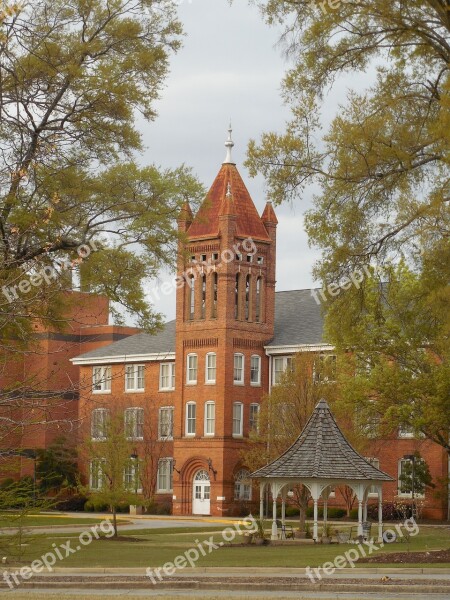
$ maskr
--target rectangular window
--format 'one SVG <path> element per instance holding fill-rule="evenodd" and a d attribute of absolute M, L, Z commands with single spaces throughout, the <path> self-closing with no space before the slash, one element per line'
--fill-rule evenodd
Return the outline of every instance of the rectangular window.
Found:
<path fill-rule="evenodd" d="M 366 457 L 366 460 L 375 467 L 379 469 L 380 463 L 379 459 L 370 457 Z M 374 497 L 378 496 L 378 490 L 376 485 L 369 487 L 368 494 L 370 497 Z"/>
<path fill-rule="evenodd" d="M 108 421 L 109 413 L 108 409 L 102 408 L 94 409 L 91 414 L 91 436 L 93 440 L 106 440 L 107 438 Z"/>
<path fill-rule="evenodd" d="M 205 405 L 205 426 L 204 430 L 205 436 L 213 436 L 215 433 L 215 402 L 207 402 Z"/>
<path fill-rule="evenodd" d="M 160 385 L 159 390 L 175 390 L 175 363 L 162 363 L 160 366 Z"/>
<path fill-rule="evenodd" d="M 163 458 L 158 461 L 157 486 L 157 491 L 161 493 L 162 492 L 172 492 L 173 488 L 173 458 Z"/>
<path fill-rule="evenodd" d="M 258 431 L 258 421 L 259 415 L 260 405 L 255 403 L 251 403 L 253 404 L 250 404 L 250 411 L 249 426 L 251 431 Z"/>
<path fill-rule="evenodd" d="M 174 407 L 161 407 L 159 410 L 159 420 L 158 427 L 159 439 L 165 439 L 165 440 L 173 438 L 173 423 Z"/>
<path fill-rule="evenodd" d="M 97 366 L 93 368 L 93 393 L 111 393 L 111 366 Z"/>
<path fill-rule="evenodd" d="M 131 492 L 138 493 L 142 493 L 142 485 L 140 475 L 141 465 L 139 459 L 130 459 L 127 463 L 124 469 L 124 487 Z"/>
<path fill-rule="evenodd" d="M 234 384 L 244 384 L 244 354 L 234 354 Z"/>
<path fill-rule="evenodd" d="M 261 383 L 261 357 L 254 354 L 251 358 L 251 366 L 250 379 L 251 385 L 259 386 Z"/>
<path fill-rule="evenodd" d="M 139 407 L 140 408 L 129 408 L 125 410 L 125 431 L 127 439 L 132 440 L 142 440 L 144 437 L 144 409 Z"/>
<path fill-rule="evenodd" d="M 243 434 L 243 403 L 233 403 L 233 436 L 237 437 L 241 437 Z"/>
<path fill-rule="evenodd" d="M 206 356 L 206 383 L 213 384 L 211 383 L 216 383 L 216 353 L 208 353 Z"/>
<path fill-rule="evenodd" d="M 93 459 L 90 463 L 89 479 L 89 483 L 90 489 L 95 490 L 101 490 L 103 487 L 104 473 L 104 469 L 105 459 Z"/>
<path fill-rule="evenodd" d="M 144 365 L 126 365 L 125 382 L 125 391 L 144 391 L 145 386 L 144 381 Z"/>
<path fill-rule="evenodd" d="M 198 362 L 198 358 L 196 354 L 189 354 L 187 357 L 187 384 L 196 384 L 197 382 Z"/>
<path fill-rule="evenodd" d="M 412 498 L 412 461 L 408 459 L 399 459 L 398 468 L 398 495 L 407 498 Z M 415 491 L 415 497 L 424 497 L 424 493 L 418 493 L 417 488 Z M 416 466 L 419 461 L 416 460 Z M 408 480 L 406 482 L 403 477 Z M 413 479 L 416 481 L 416 478 Z"/>
<path fill-rule="evenodd" d="M 196 405 L 193 401 L 186 404 L 186 435 L 190 435 L 192 436 L 196 434 Z"/>
<path fill-rule="evenodd" d="M 275 385 L 280 384 L 283 373 L 289 369 L 293 368 L 293 356 L 282 356 L 278 357 L 273 357 L 273 377 L 272 384 Z"/>
<path fill-rule="evenodd" d="M 398 437 L 401 439 L 410 439 L 415 437 L 414 434 L 414 430 L 411 426 L 407 425 L 403 425 L 399 427 L 398 432 Z"/>

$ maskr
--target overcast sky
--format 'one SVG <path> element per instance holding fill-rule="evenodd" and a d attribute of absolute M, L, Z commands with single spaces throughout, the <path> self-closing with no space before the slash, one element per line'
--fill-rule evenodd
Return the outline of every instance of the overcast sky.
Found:
<path fill-rule="evenodd" d="M 190 166 L 208 189 L 211 185 L 225 157 L 224 143 L 227 135 L 228 121 L 232 119 L 235 146 L 233 156 L 258 210 L 262 211 L 266 201 L 264 181 L 260 178 L 251 179 L 243 164 L 249 139 L 260 137 L 264 131 L 283 130 L 283 125 L 289 117 L 289 111 L 282 103 L 280 89 L 282 78 L 288 66 L 277 43 L 281 31 L 267 27 L 256 8 L 248 6 L 247 0 L 235 0 L 231 7 L 228 0 L 177 0 L 186 35 L 184 46 L 171 61 L 171 72 L 158 105 L 158 116 L 154 123 L 142 123 L 144 139 L 147 149 L 144 160 L 166 167 L 175 167 L 183 163 Z M 309 248 L 302 217 L 308 198 L 294 206 L 283 206 L 276 209 L 279 222 L 278 231 L 277 290 L 308 288 L 314 286 L 311 271 L 317 252 Z M 173 275 L 162 274 L 160 282 L 152 286 L 151 296 L 155 300 L 155 307 L 171 320 L 175 314 L 175 293 L 156 299 L 155 291 L 165 279 L 173 279 Z M 340 85 L 333 94 L 333 105 L 345 97 L 345 85 Z"/>

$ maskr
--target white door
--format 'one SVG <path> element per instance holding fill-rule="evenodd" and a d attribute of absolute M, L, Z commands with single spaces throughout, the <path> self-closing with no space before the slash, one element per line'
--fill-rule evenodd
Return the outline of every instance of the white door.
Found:
<path fill-rule="evenodd" d="M 201 470 L 196 473 L 193 484 L 193 514 L 198 515 L 210 515 L 210 481 L 208 473 L 206 470 Z"/>

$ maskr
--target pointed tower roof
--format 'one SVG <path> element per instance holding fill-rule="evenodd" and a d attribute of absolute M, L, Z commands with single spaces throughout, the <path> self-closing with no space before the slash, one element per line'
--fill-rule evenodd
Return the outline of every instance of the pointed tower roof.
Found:
<path fill-rule="evenodd" d="M 236 219 L 236 235 L 244 237 L 250 237 L 255 240 L 270 242 L 270 238 L 247 189 L 235 165 L 232 161 L 231 152 L 234 145 L 231 136 L 231 128 L 230 126 L 229 137 L 226 143 L 227 151 L 226 159 L 191 225 L 188 230 L 189 239 L 205 239 L 219 236 L 219 216 L 234 215 Z"/>
<path fill-rule="evenodd" d="M 193 215 L 191 207 L 189 202 L 186 200 L 183 205 L 179 213 L 178 217 L 178 221 L 184 221 L 182 222 L 192 223 L 193 219 Z"/>
<path fill-rule="evenodd" d="M 278 224 L 278 220 L 275 213 L 272 202 L 268 201 L 266 204 L 265 208 L 261 217 L 261 219 L 264 224 L 268 223 L 273 224 Z"/>
<path fill-rule="evenodd" d="M 337 424 L 326 401 L 322 399 L 317 405 L 301 434 L 290 448 L 280 457 L 268 465 L 251 474 L 251 478 L 269 478 L 349 480 L 356 481 L 362 480 L 383 481 L 393 481 L 392 477 L 375 467 L 356 452 L 346 439 Z"/>

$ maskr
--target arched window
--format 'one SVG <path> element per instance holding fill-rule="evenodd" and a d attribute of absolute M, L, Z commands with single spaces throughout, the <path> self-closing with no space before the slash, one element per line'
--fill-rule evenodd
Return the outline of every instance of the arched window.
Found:
<path fill-rule="evenodd" d="M 188 309 L 189 319 L 192 320 L 195 318 L 195 279 L 194 275 L 189 276 L 188 289 Z"/>
<path fill-rule="evenodd" d="M 250 471 L 242 469 L 236 473 L 235 478 L 235 484 L 234 499 L 244 501 L 251 501 L 251 488 Z"/>
<path fill-rule="evenodd" d="M 238 321 L 241 317 L 240 304 L 240 298 L 241 278 L 241 274 L 237 272 L 236 276 L 235 295 L 235 317 Z"/>
<path fill-rule="evenodd" d="M 245 301 L 245 321 L 249 321 L 251 317 L 251 276 L 247 274 L 246 280 Z"/>
<path fill-rule="evenodd" d="M 212 319 L 217 317 L 217 313 L 218 291 L 218 275 L 215 271 L 212 275 L 212 288 L 211 293 L 212 291 L 211 298 L 212 299 L 211 306 L 211 315 Z"/>
<path fill-rule="evenodd" d="M 258 277 L 256 283 L 256 307 L 255 318 L 256 322 L 261 322 L 262 318 L 262 277 Z"/>
<path fill-rule="evenodd" d="M 204 319 L 206 318 L 206 276 L 204 273 L 201 277 L 201 318 Z"/>

